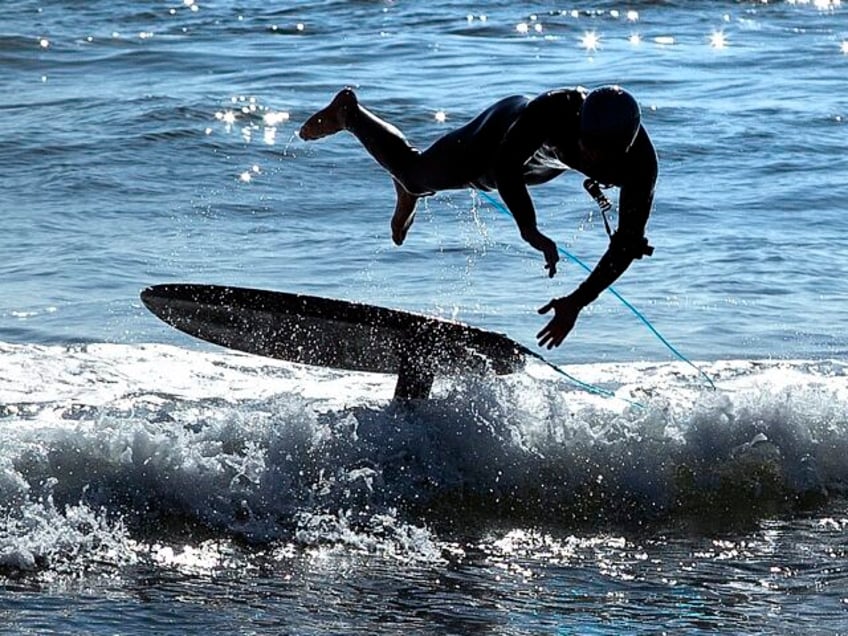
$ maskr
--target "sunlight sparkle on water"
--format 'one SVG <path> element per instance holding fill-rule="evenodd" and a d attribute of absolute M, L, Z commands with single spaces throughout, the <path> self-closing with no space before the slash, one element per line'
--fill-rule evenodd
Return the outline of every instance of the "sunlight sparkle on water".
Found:
<path fill-rule="evenodd" d="M 537 22 L 531 25 L 525 22 L 523 22 L 516 25 L 516 31 L 521 34 L 528 34 L 531 30 L 537 33 L 541 33 L 543 29 L 542 24 Z"/>
<path fill-rule="evenodd" d="M 435 113 L 434 117 L 436 121 L 440 123 L 444 123 L 446 121 L 447 117 L 447 116 L 445 112 L 446 111 L 440 110 Z"/>
<path fill-rule="evenodd" d="M 727 45 L 727 41 L 725 36 L 723 32 L 719 31 L 717 32 L 713 32 L 710 36 L 710 44 L 712 48 L 719 49 L 724 49 Z"/>
<path fill-rule="evenodd" d="M 216 112 L 215 117 L 223 122 L 228 125 L 233 125 L 236 120 L 236 113 L 233 111 L 227 110 L 229 111 L 222 111 Z"/>
<path fill-rule="evenodd" d="M 259 165 L 253 165 L 250 170 L 246 170 L 239 175 L 239 180 L 245 183 L 250 183 L 254 175 L 259 175 L 261 172 Z"/>
<path fill-rule="evenodd" d="M 841 45 L 840 49 L 842 53 L 848 55 L 848 40 L 846 40 L 841 43 Z"/>
<path fill-rule="evenodd" d="M 789 5 L 806 5 L 811 4 L 819 10 L 828 10 L 835 9 L 841 6 L 841 0 L 786 0 Z"/>
<path fill-rule="evenodd" d="M 268 111 L 263 116 L 263 123 L 267 126 L 276 126 L 288 121 L 289 121 L 290 117 L 289 112 L 278 112 Z"/>
<path fill-rule="evenodd" d="M 197 547 L 188 545 L 178 546 L 177 548 L 155 544 L 151 546 L 150 555 L 156 562 L 175 569 L 185 574 L 200 575 L 209 575 L 224 562 L 224 554 L 220 546 L 211 541 L 207 541 Z"/>
<path fill-rule="evenodd" d="M 596 51 L 600 43 L 600 37 L 593 31 L 584 33 L 580 41 L 582 47 L 589 51 Z"/>

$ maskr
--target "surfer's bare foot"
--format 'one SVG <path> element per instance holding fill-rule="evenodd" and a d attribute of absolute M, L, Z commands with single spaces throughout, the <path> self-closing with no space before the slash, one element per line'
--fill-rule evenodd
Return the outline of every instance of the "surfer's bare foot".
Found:
<path fill-rule="evenodd" d="M 393 242 L 399 246 L 403 243 L 414 218 L 416 204 L 419 197 L 408 192 L 398 183 L 395 180 L 394 184 L 396 192 L 397 198 L 395 210 L 391 221 L 392 237 Z"/>
<path fill-rule="evenodd" d="M 298 134 L 303 140 L 316 140 L 336 133 L 345 129 L 348 114 L 352 112 L 358 105 L 358 101 L 352 89 L 344 87 L 327 106 L 314 114 L 304 123 Z"/>

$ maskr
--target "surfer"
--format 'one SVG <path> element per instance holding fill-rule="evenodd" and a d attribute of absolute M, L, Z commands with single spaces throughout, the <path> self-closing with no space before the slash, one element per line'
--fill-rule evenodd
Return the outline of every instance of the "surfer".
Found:
<path fill-rule="evenodd" d="M 656 152 L 641 122 L 641 110 L 631 94 L 617 86 L 604 86 L 591 91 L 580 88 L 551 90 L 536 97 L 510 96 L 495 103 L 468 123 L 444 135 L 423 151 L 413 147 L 399 130 L 361 105 L 352 88 L 343 88 L 326 107 L 312 115 L 298 131 L 303 140 L 314 140 L 346 130 L 353 134 L 377 162 L 392 175 L 397 198 L 391 225 L 393 242 L 401 246 L 412 223 L 418 200 L 444 190 L 471 187 L 486 191 L 496 189 L 516 221 L 523 240 L 543 253 L 549 277 L 555 275 L 559 254 L 555 243 L 538 229 L 534 206 L 527 187 L 547 182 L 571 168 L 587 176 L 584 186 L 605 213 L 611 206 L 601 188 L 620 187 L 618 228 L 613 233 L 603 215 L 610 240 L 608 248 L 588 277 L 571 294 L 553 299 L 538 310 L 541 315 L 553 310 L 554 316 L 537 335 L 539 346 L 558 347 L 573 328 L 579 312 L 617 279 L 633 261 L 653 252 L 645 236 L 657 175 Z"/>

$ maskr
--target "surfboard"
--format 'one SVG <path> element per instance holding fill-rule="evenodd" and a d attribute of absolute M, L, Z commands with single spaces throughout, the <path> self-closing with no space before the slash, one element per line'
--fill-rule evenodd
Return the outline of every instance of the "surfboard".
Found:
<path fill-rule="evenodd" d="M 307 365 L 398 375 L 394 396 L 398 399 L 428 398 L 435 376 L 439 374 L 483 373 L 508 374 L 523 369 L 527 356 L 537 355 L 501 333 L 484 330 L 455 321 L 383 307 L 315 296 L 241 287 L 195 284 L 166 284 L 148 287 L 141 292 L 141 300 L 148 309 L 166 323 L 187 334 L 231 349 Z"/>

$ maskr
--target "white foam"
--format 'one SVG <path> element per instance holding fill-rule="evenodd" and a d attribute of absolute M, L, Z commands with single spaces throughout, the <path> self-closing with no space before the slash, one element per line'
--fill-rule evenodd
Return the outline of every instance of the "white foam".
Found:
<path fill-rule="evenodd" d="M 45 403 L 71 401 L 97 406 L 143 393 L 193 399 L 218 398 L 233 401 L 246 398 L 264 398 L 294 389 L 306 397 L 344 402 L 345 394 L 359 394 L 366 391 L 378 398 L 391 396 L 392 386 L 387 376 L 359 373 L 342 373 L 331 370 L 310 368 L 238 353 L 211 353 L 158 344 L 133 345 L 109 344 L 91 344 L 66 347 L 4 344 L 0 342 L 0 404 Z"/>
<path fill-rule="evenodd" d="M 499 378 L 463 378 L 437 381 L 433 398 L 409 410 L 390 404 L 394 378 L 303 367 L 239 354 L 188 350 L 169 346 L 102 344 L 70 347 L 0 345 L 0 556 L 0 568 L 25 570 L 87 558 L 125 563 L 142 554 L 178 568 L 211 568 L 217 548 L 190 554 L 164 540 L 156 550 L 142 540 L 145 522 L 162 518 L 202 525 L 223 538 L 238 537 L 260 542 L 292 542 L 310 549 L 328 545 L 400 558 L 437 559 L 444 548 L 430 529 L 404 517 L 407 509 L 437 525 L 448 516 L 495 519 L 507 515 L 522 523 L 636 519 L 712 505 L 747 506 L 752 502 L 828 496 L 848 485 L 848 389 L 845 366 L 834 362 L 774 361 L 720 361 L 705 366 L 719 388 L 711 392 L 685 364 L 665 363 L 585 365 L 566 369 L 573 375 L 645 406 L 589 394 L 540 369 Z"/>

